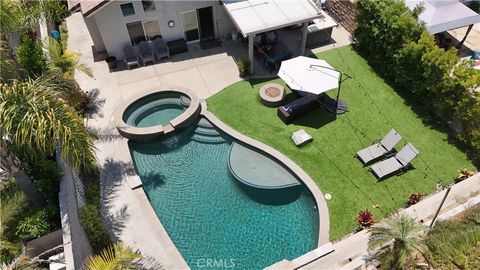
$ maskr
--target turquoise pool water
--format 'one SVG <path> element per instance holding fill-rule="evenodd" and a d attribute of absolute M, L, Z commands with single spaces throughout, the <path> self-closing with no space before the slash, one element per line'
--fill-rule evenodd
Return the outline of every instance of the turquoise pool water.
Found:
<path fill-rule="evenodd" d="M 164 125 L 184 112 L 188 106 L 190 101 L 187 97 L 179 93 L 171 92 L 163 92 L 161 93 L 153 94 L 143 98 L 135 102 L 126 109 L 123 115 L 124 122 L 135 127 L 149 127 L 159 125 Z"/>
<path fill-rule="evenodd" d="M 318 214 L 313 197 L 304 186 L 297 186 L 295 190 L 273 191 L 263 191 L 245 186 L 232 177 L 227 164 L 232 139 L 225 134 L 221 134 L 203 118 L 199 123 L 176 135 L 157 142 L 145 143 L 129 142 L 130 151 L 138 174 L 143 182 L 143 187 L 153 208 L 179 251 L 192 269 L 213 269 L 206 266 L 206 259 L 216 260 L 218 268 L 251 269 L 261 269 L 283 259 L 293 259 L 315 248 L 318 240 Z M 290 197 L 289 202 L 278 202 L 278 198 Z"/>

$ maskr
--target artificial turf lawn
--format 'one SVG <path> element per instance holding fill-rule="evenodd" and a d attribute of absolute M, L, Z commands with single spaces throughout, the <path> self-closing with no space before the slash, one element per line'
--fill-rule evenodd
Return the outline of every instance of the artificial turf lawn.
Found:
<path fill-rule="evenodd" d="M 408 196 L 413 192 L 430 193 L 434 191 L 437 185 L 434 178 L 440 178 L 444 184 L 452 182 L 461 167 L 475 168 L 464 154 L 448 141 L 448 136 L 423 114 L 420 106 L 409 103 L 372 71 L 368 63 L 349 46 L 318 53 L 317 58 L 326 60 L 329 64 L 353 77 L 343 82 L 340 95 L 349 105 L 349 110 L 346 114 L 335 117 L 323 109 L 318 109 L 299 119 L 292 124 L 286 125 L 276 116 L 277 109 L 264 106 L 259 100 L 258 89 L 268 80 L 258 81 L 242 81 L 232 85 L 208 99 L 208 109 L 224 122 L 240 132 L 269 145 L 280 151 L 294 161 L 312 177 L 323 193 L 332 193 L 332 199 L 328 202 L 330 221 L 330 240 L 336 240 L 353 231 L 357 225 L 356 216 L 360 210 L 368 209 L 373 212 L 376 219 L 403 206 Z M 354 156 L 357 151 L 371 144 L 371 139 L 378 139 L 384 136 L 393 126 L 407 141 L 411 142 L 420 152 L 420 156 L 413 161 L 414 168 L 399 176 L 393 176 L 380 182 Z M 314 138 L 313 142 L 300 148 L 294 145 L 290 137 L 293 132 L 303 128 Z M 401 141 L 396 148 L 397 152 L 406 143 Z M 286 85 L 279 78 L 270 81 Z M 372 99 L 358 85 L 362 83 Z M 337 90 L 331 90 L 329 94 L 334 97 Z M 290 93 L 287 98 L 292 98 Z"/>

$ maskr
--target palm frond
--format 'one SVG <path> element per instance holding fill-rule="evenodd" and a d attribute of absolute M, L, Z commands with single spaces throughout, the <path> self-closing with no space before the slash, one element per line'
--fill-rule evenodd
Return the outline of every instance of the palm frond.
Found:
<path fill-rule="evenodd" d="M 85 270 L 111 270 L 134 269 L 138 269 L 138 267 L 135 263 L 135 260 L 141 259 L 141 255 L 132 251 L 132 249 L 126 246 L 121 243 L 116 243 L 116 244 L 105 249 L 98 255 L 93 257 L 90 257 L 83 268 Z"/>
<path fill-rule="evenodd" d="M 48 155 L 52 154 L 57 145 L 61 145 L 61 155 L 64 160 L 71 165 L 77 168 L 83 167 L 88 168 L 96 167 L 93 139 L 83 125 L 83 120 L 72 107 L 67 104 L 62 100 L 58 98 L 58 94 L 51 89 L 35 82 L 15 82 L 11 85 L 0 85 L 0 133 L 8 135 L 12 144 L 17 145 L 21 145 L 25 147 Z"/>

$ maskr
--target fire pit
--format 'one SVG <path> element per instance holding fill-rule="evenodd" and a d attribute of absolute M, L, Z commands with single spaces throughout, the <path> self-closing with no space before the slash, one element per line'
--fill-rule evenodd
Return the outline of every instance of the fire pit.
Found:
<path fill-rule="evenodd" d="M 274 83 L 270 83 L 261 87 L 259 91 L 260 98 L 263 104 L 267 106 L 274 107 L 280 106 L 283 102 L 285 96 L 285 92 L 284 87 L 278 84 Z"/>

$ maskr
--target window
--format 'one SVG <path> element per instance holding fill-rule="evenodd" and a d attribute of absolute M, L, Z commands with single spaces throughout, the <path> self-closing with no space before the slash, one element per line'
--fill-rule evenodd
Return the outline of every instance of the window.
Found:
<path fill-rule="evenodd" d="M 122 13 L 124 17 L 128 16 L 135 15 L 135 10 L 133 4 L 134 3 L 125 3 L 127 4 L 122 4 L 120 5 Z"/>
<path fill-rule="evenodd" d="M 197 14 L 196 10 L 192 11 L 186 12 L 182 14 L 184 32 L 186 41 L 191 41 L 198 40 L 199 36 Z"/>
<path fill-rule="evenodd" d="M 156 10 L 154 0 L 141 0 L 144 12 L 156 11 L 154 10 Z"/>
<path fill-rule="evenodd" d="M 156 38 L 154 37 L 161 37 L 161 34 L 158 20 L 152 20 L 150 21 L 144 21 L 143 24 L 144 29 L 147 40 L 152 40 Z"/>
<path fill-rule="evenodd" d="M 146 40 L 144 30 L 142 24 L 142 22 L 138 21 L 136 22 L 128 23 L 126 24 L 127 30 L 129 34 L 132 45 L 138 45 L 141 41 L 145 41 Z"/>
<path fill-rule="evenodd" d="M 149 41 L 153 40 L 157 37 L 161 37 L 161 34 L 158 20 L 150 20 L 146 21 L 138 21 L 126 24 L 127 29 L 131 42 L 133 46 L 138 45 L 142 41 Z"/>

